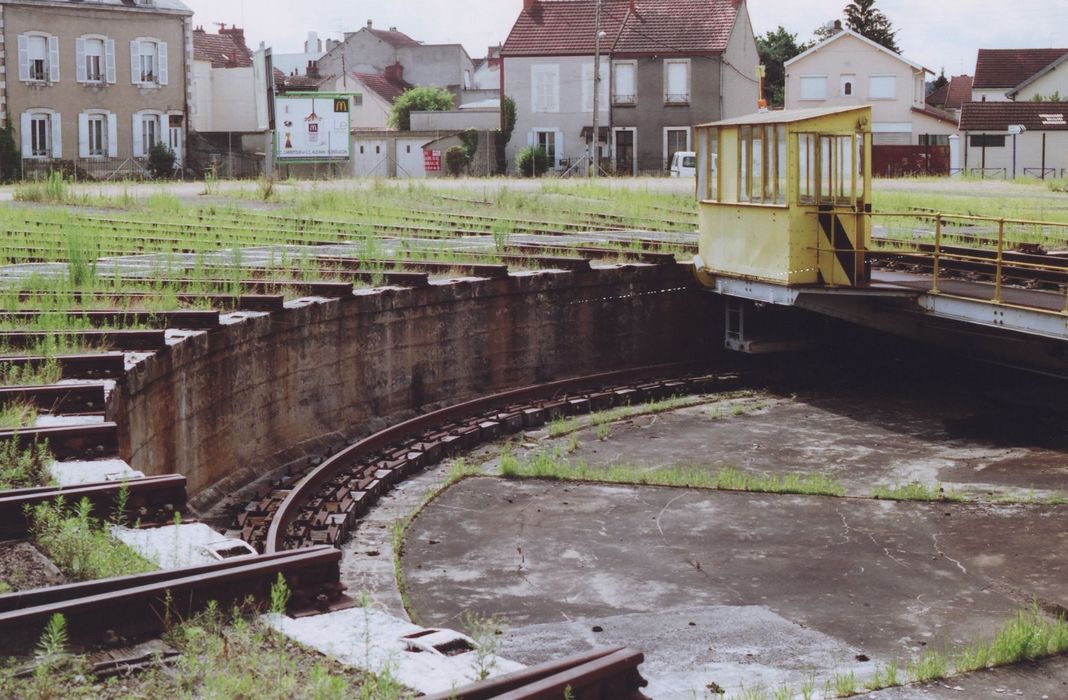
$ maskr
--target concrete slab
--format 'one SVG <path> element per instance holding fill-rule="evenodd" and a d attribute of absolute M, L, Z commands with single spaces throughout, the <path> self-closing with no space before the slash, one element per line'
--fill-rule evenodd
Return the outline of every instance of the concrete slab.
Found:
<path fill-rule="evenodd" d="M 852 495 L 869 496 L 875 484 L 894 485 L 917 481 L 931 486 L 939 483 L 978 495 L 993 493 L 1040 499 L 1059 493 L 1068 497 L 1068 452 L 1063 431 L 1049 430 L 1044 441 L 998 439 L 993 432 L 971 427 L 982 414 L 975 404 L 965 399 L 849 396 L 809 399 L 760 395 L 749 398 L 727 400 L 653 416 L 642 416 L 613 427 L 611 439 L 600 441 L 592 429 L 577 433 L 579 447 L 569 457 L 592 464 L 625 464 L 653 469 L 683 465 L 715 470 L 729 466 L 756 472 L 824 473 L 842 483 Z"/>
<path fill-rule="evenodd" d="M 147 559 L 157 564 L 161 570 L 169 570 L 214 563 L 220 560 L 210 552 L 230 550 L 247 552 L 246 556 L 254 556 L 255 552 L 244 541 L 226 538 L 203 523 L 188 523 L 149 529 L 134 529 L 112 525 L 112 534 Z"/>
<path fill-rule="evenodd" d="M 1068 605 L 1068 540 L 1062 526 L 1068 507 L 951 505 L 537 482 L 512 482 L 484 478 L 465 481 L 445 493 L 418 516 L 406 540 L 404 566 L 414 608 L 428 625 L 451 619 L 465 610 L 505 617 L 512 625 L 505 638 L 511 657 L 526 663 L 584 648 L 592 630 L 572 620 L 604 620 L 630 615 L 673 616 L 678 609 L 736 607 L 740 612 L 717 623 L 729 634 L 744 610 L 766 610 L 769 616 L 764 635 L 742 633 L 753 657 L 742 659 L 712 648 L 689 678 L 698 697 L 709 681 L 726 687 L 736 679 L 753 679 L 744 685 L 794 683 L 804 660 L 800 646 L 785 657 L 778 642 L 792 638 L 784 630 L 820 635 L 814 653 L 839 657 L 813 668 L 822 678 L 860 663 L 858 678 L 874 671 L 875 662 L 903 661 L 931 645 L 957 645 L 986 636 L 1035 593 L 1045 603 Z M 664 634 L 652 625 L 631 624 L 631 645 L 652 654 L 642 673 L 662 684 L 679 675 L 676 659 L 691 658 L 695 651 L 685 636 Z M 535 636 L 546 641 L 523 652 L 524 627 L 552 625 Z"/>
<path fill-rule="evenodd" d="M 105 422 L 105 417 L 102 415 L 61 415 L 39 414 L 36 419 L 34 425 L 39 428 L 50 427 L 69 427 L 85 425 L 98 425 Z"/>
<path fill-rule="evenodd" d="M 105 460 L 52 462 L 49 466 L 49 472 L 55 482 L 61 486 L 70 486 L 74 485 L 143 478 L 145 474 L 131 468 L 128 463 L 120 459 L 107 459 Z"/>
<path fill-rule="evenodd" d="M 297 619 L 276 615 L 264 616 L 268 624 L 298 642 L 332 657 L 344 664 L 375 673 L 387 670 L 406 687 L 425 693 L 445 692 L 478 680 L 482 671 L 491 677 L 521 669 L 524 665 L 490 654 L 480 661 L 474 651 L 449 656 L 423 651 L 414 651 L 402 640 L 402 636 L 420 632 L 425 629 L 370 606 Z"/>
<path fill-rule="evenodd" d="M 1060 700 L 1068 697 L 1068 657 L 1063 656 L 1038 662 L 1029 662 L 1010 667 L 972 673 L 936 682 L 883 690 L 866 696 L 878 700 L 1005 700 L 1012 698 L 1027 700 Z"/>

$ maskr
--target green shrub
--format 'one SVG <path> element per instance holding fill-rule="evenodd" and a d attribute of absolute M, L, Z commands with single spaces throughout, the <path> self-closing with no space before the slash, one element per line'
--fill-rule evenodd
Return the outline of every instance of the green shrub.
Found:
<path fill-rule="evenodd" d="M 517 153 L 516 158 L 516 166 L 518 174 L 523 177 L 540 176 L 546 172 L 549 166 L 547 152 L 541 147 L 532 147 L 528 146 Z"/>
<path fill-rule="evenodd" d="M 176 154 L 169 146 L 161 142 L 157 142 L 151 146 L 148 157 L 148 169 L 153 178 L 160 179 L 173 177 L 174 169 L 176 161 Z"/>
<path fill-rule="evenodd" d="M 455 146 L 448 149 L 445 154 L 445 160 L 447 172 L 452 176 L 457 177 L 467 168 L 471 161 L 466 149 L 461 146 Z"/>
<path fill-rule="evenodd" d="M 410 115 L 411 111 L 448 111 L 453 109 L 454 105 L 453 95 L 448 90 L 434 87 L 416 87 L 408 90 L 395 100 L 389 116 L 389 126 L 402 131 L 407 131 L 411 130 Z"/>

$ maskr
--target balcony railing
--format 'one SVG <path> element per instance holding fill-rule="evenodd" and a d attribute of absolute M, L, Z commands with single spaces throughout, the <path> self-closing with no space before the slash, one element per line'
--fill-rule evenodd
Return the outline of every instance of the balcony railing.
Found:
<path fill-rule="evenodd" d="M 689 93 L 681 94 L 669 94 L 671 93 L 665 95 L 665 104 L 672 105 L 685 105 L 690 103 L 690 97 Z"/>

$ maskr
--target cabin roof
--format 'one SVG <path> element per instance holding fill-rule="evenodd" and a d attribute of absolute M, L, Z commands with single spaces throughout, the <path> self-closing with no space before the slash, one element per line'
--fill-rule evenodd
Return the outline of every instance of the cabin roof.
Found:
<path fill-rule="evenodd" d="M 759 112 L 710 123 L 699 125 L 705 127 L 756 125 L 793 123 L 856 111 L 867 111 L 871 108 L 865 105 L 858 106 L 854 105 L 832 108 L 812 108 Z"/>

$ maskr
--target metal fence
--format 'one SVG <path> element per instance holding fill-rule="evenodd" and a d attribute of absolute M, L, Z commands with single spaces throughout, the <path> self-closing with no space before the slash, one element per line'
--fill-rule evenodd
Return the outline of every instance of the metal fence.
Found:
<path fill-rule="evenodd" d="M 153 179 L 147 165 L 147 159 L 126 158 L 128 159 L 97 158 L 93 159 L 54 160 L 48 159 L 22 159 L 21 164 L 21 179 L 26 180 L 42 179 L 53 172 L 60 172 L 69 180 L 80 182 L 105 182 L 115 180 L 140 180 Z"/>

